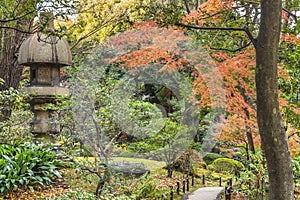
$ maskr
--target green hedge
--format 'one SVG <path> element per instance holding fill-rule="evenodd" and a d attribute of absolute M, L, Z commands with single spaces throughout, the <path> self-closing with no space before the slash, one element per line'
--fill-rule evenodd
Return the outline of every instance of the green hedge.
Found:
<path fill-rule="evenodd" d="M 208 166 L 208 169 L 219 173 L 235 173 L 243 169 L 244 167 L 244 165 L 240 162 L 236 160 L 228 158 L 219 158 L 215 160 L 214 159 L 213 163 Z"/>
<path fill-rule="evenodd" d="M 33 190 L 34 186 L 44 186 L 49 185 L 54 177 L 62 177 L 57 170 L 58 165 L 60 165 L 60 161 L 57 160 L 54 152 L 52 152 L 50 146 L 45 147 L 45 146 L 33 144 L 34 143 L 25 142 L 27 143 L 20 143 L 2 144 L 0 147 L 0 194 L 5 194 L 12 191 L 16 190 L 20 188 Z"/>

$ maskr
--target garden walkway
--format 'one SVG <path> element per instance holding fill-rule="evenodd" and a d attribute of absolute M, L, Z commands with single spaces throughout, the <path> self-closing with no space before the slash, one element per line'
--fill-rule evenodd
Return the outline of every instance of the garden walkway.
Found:
<path fill-rule="evenodd" d="M 184 195 L 184 197 L 180 200 L 219 200 L 221 199 L 221 195 L 224 191 L 224 187 L 202 187 L 204 188 L 200 188 L 189 194 Z"/>

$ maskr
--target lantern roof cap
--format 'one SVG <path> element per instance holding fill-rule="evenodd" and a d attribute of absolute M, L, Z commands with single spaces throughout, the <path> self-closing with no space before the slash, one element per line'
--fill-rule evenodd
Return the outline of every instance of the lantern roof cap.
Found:
<path fill-rule="evenodd" d="M 20 65 L 32 66 L 36 66 L 38 64 L 50 64 L 54 66 L 66 66 L 72 64 L 72 58 L 70 48 L 66 40 L 62 38 L 59 38 L 55 36 L 49 36 L 39 32 L 37 32 L 28 37 L 21 45 L 19 51 L 18 61 Z"/>

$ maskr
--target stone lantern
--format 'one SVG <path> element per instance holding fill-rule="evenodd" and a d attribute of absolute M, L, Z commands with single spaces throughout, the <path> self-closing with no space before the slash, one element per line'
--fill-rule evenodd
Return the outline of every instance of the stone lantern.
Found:
<path fill-rule="evenodd" d="M 61 130 L 59 124 L 53 122 L 53 110 L 45 108 L 48 103 L 55 103 L 55 99 L 60 95 L 69 95 L 69 90 L 61 86 L 60 79 L 60 68 L 66 66 L 71 65 L 72 62 L 71 53 L 68 43 L 63 39 L 53 36 L 48 36 L 39 32 L 30 36 L 24 41 L 20 47 L 18 61 L 20 65 L 29 66 L 30 68 L 30 84 L 27 88 L 27 91 L 31 94 L 32 98 L 30 101 L 31 108 L 34 114 L 34 120 L 32 123 L 32 132 L 44 136 L 49 133 L 57 133 Z"/>

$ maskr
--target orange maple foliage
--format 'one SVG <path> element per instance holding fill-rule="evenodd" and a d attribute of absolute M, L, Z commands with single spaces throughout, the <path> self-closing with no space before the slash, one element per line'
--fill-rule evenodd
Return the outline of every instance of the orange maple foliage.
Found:
<path fill-rule="evenodd" d="M 205 25 L 208 21 L 208 19 L 211 20 L 211 23 L 216 23 L 223 19 L 219 16 L 223 14 L 220 11 L 224 9 L 230 9 L 232 8 L 232 4 L 235 0 L 222 1 L 224 0 L 208 0 L 199 6 L 197 10 L 192 11 L 188 16 L 183 17 L 182 22 L 185 23 L 192 23 L 195 25 L 201 26 Z"/>
<path fill-rule="evenodd" d="M 220 137 L 221 140 L 229 140 L 232 144 L 244 142 L 247 142 L 246 134 L 246 130 L 250 129 L 253 134 L 254 138 L 254 143 L 257 145 L 259 142 L 259 138 L 257 134 L 256 114 L 255 105 L 255 100 L 254 73 L 255 66 L 254 53 L 254 49 L 248 48 L 247 50 L 239 53 L 232 57 L 223 52 L 214 52 L 213 55 L 216 58 L 221 61 L 218 66 L 223 78 L 224 84 L 226 88 L 226 95 L 227 101 L 226 110 L 229 114 L 225 125 L 224 125 L 222 133 Z"/>
<path fill-rule="evenodd" d="M 125 67 L 130 70 L 143 66 L 151 66 L 153 63 L 162 65 L 160 71 L 170 73 L 182 70 L 185 68 L 192 68 L 190 76 L 193 76 L 193 92 L 195 96 L 194 102 L 201 107 L 224 107 L 230 115 L 238 116 L 239 120 L 245 122 L 254 129 L 256 128 L 255 117 L 256 116 L 253 99 L 255 99 L 254 78 L 253 70 L 255 65 L 253 48 L 234 56 L 236 57 L 231 57 L 225 53 L 216 52 L 212 53 L 214 57 L 223 62 L 219 62 L 213 59 L 206 53 L 202 51 L 188 51 L 178 46 L 180 42 L 189 43 L 188 39 L 182 32 L 174 30 L 170 31 L 165 29 L 162 30 L 154 26 L 155 27 L 141 27 L 128 33 L 136 36 L 134 41 L 131 41 L 127 44 L 139 46 L 131 51 L 122 55 L 114 60 L 121 63 L 121 67 Z M 232 132 L 241 127 L 234 119 L 227 128 L 228 132 Z M 119 47 L 124 44 L 130 35 L 122 35 L 121 40 L 115 41 L 114 44 Z M 222 101 L 222 94 L 227 98 Z M 233 122 L 236 122 L 235 128 L 233 128 Z M 220 78 L 217 77 L 217 74 L 221 74 Z M 223 87 L 217 87 L 221 85 L 225 87 L 225 91 Z M 252 102 L 246 102 L 249 98 Z M 221 90 L 224 90 L 223 94 Z M 225 100 L 227 104 L 224 104 Z"/>
<path fill-rule="evenodd" d="M 289 21 L 289 13 L 284 10 L 282 10 L 282 17 L 286 23 Z"/>
<path fill-rule="evenodd" d="M 125 67 L 129 70 L 144 66 L 149 66 L 154 63 L 162 65 L 160 72 L 166 72 L 170 74 L 176 71 L 183 71 L 187 68 L 191 68 L 189 76 L 193 77 L 193 92 L 195 96 L 192 100 L 201 107 L 225 107 L 228 114 L 226 123 L 222 130 L 222 134 L 220 139 L 229 139 L 233 142 L 242 141 L 246 141 L 246 128 L 252 131 L 255 145 L 259 145 L 259 139 L 256 121 L 256 108 L 255 101 L 256 97 L 254 76 L 255 64 L 255 50 L 250 47 L 232 57 L 225 53 L 209 50 L 214 59 L 212 59 L 206 52 L 208 48 L 200 50 L 187 50 L 187 48 L 181 46 L 190 42 L 187 36 L 180 30 L 160 28 L 152 21 L 148 22 L 140 22 L 134 26 L 135 28 L 111 40 L 111 44 L 121 51 L 120 56 L 113 60 L 121 63 L 121 67 Z M 209 12 L 216 11 L 230 5 L 231 0 L 224 4 L 216 0 L 214 6 L 210 7 L 205 4 L 199 7 L 202 12 L 206 8 Z M 290 35 L 282 35 L 282 40 L 294 42 L 298 39 Z M 279 67 L 279 76 L 288 78 L 287 72 Z M 282 107 L 289 105 L 284 99 L 280 98 L 280 103 Z M 216 75 L 220 73 L 220 78 Z M 223 93 L 226 98 L 224 101 Z M 129 38 L 135 38 L 131 41 Z M 220 88 L 221 85 L 225 86 Z"/>
<path fill-rule="evenodd" d="M 235 140 L 237 135 L 232 133 L 239 132 L 245 132 L 246 125 L 252 129 L 252 132 L 257 133 L 255 102 L 256 97 L 255 92 L 254 72 L 255 68 L 255 50 L 248 48 L 246 51 L 239 53 L 232 57 L 223 52 L 212 52 L 212 54 L 219 62 L 218 67 L 226 87 L 226 93 L 227 103 L 226 110 L 229 114 L 226 125 L 225 124 L 221 138 L 226 139 L 231 138 L 231 140 Z M 209 0 L 199 6 L 199 8 L 183 18 L 182 22 L 186 24 L 191 24 L 201 26 L 216 24 L 222 20 L 223 11 L 224 9 L 228 10 L 232 9 L 233 3 L 235 1 Z M 300 38 L 291 34 L 281 34 L 281 41 L 286 43 L 300 45 Z M 287 71 L 279 66 L 279 77 L 289 79 Z M 280 97 L 279 101 L 281 109 L 282 107 L 289 106 L 287 101 Z M 195 93 L 200 93 L 204 90 L 199 85 L 199 89 L 195 89 Z M 283 19 L 288 20 L 287 12 L 283 11 Z M 243 129 L 240 129 L 241 123 L 237 122 L 240 120 L 244 123 Z M 254 140 L 258 144 L 259 140 L 256 133 Z M 241 137 L 245 138 L 245 133 Z M 281 94 L 280 90 L 278 94 Z M 202 80 L 197 81 L 201 82 Z"/>
<path fill-rule="evenodd" d="M 122 62 L 121 67 L 123 68 L 126 66 L 130 70 L 138 66 L 142 66 L 149 65 L 149 63 L 164 64 L 160 71 L 166 71 L 170 74 L 176 70 L 178 70 L 182 69 L 184 65 L 188 65 L 188 62 L 182 58 L 176 58 L 177 55 L 173 53 L 169 52 L 165 50 L 152 48 L 148 47 L 150 48 L 146 48 L 139 50 L 135 50 L 116 59 L 115 61 L 120 62 Z"/>
<path fill-rule="evenodd" d="M 227 121 L 223 129 L 220 139 L 235 141 L 245 141 L 246 135 L 246 129 L 250 129 L 253 134 L 254 138 L 254 144 L 259 145 L 259 139 L 256 120 L 256 106 L 255 102 L 256 96 L 254 75 L 255 65 L 255 53 L 253 48 L 249 48 L 244 51 L 237 54 L 233 57 L 229 56 L 223 52 L 214 53 L 213 55 L 218 59 L 223 60 L 219 64 L 219 69 L 222 75 L 226 89 L 227 105 L 226 109 L 229 114 Z M 281 110 L 283 115 L 283 108 L 289 106 L 290 106 L 286 100 L 280 97 L 279 100 Z M 282 70 L 279 65 L 279 76 L 285 78 L 289 78 L 286 70 Z M 279 91 L 279 95 L 282 93 Z"/>
<path fill-rule="evenodd" d="M 300 38 L 293 34 L 282 33 L 281 36 L 280 41 L 283 42 L 288 43 L 286 44 L 291 44 L 298 45 L 299 47 L 300 43 Z"/>

